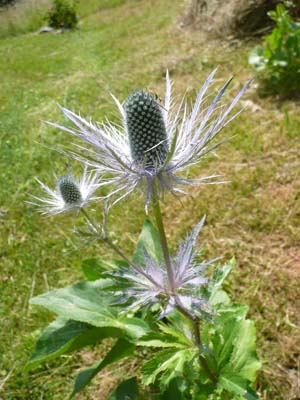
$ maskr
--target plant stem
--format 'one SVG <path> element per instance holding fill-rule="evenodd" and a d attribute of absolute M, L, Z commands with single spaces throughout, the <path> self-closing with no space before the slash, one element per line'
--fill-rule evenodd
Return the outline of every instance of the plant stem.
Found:
<path fill-rule="evenodd" d="M 215 384 L 217 383 L 217 378 L 215 374 L 211 371 L 204 356 L 201 353 L 199 357 L 199 358 L 201 365 L 207 374 L 211 381 Z M 197 319 L 193 321 L 194 328 L 194 332 L 195 342 L 197 346 L 198 347 L 199 347 L 203 344 L 201 342 L 200 333 L 199 320 Z"/>
<path fill-rule="evenodd" d="M 155 217 L 160 239 L 167 271 L 170 288 L 171 292 L 175 295 L 176 303 L 176 308 L 192 322 L 194 331 L 194 335 L 195 343 L 198 348 L 202 345 L 200 335 L 199 320 L 182 305 L 179 299 L 176 299 L 174 276 L 174 271 L 172 265 L 166 236 L 160 207 L 160 203 L 157 194 L 156 189 L 154 189 L 152 195 L 153 204 Z M 210 369 L 204 356 L 200 354 L 199 359 L 201 365 L 207 374 L 211 381 L 215 384 L 217 383 L 217 378 L 213 372 Z"/>
<path fill-rule="evenodd" d="M 155 217 L 158 230 L 160 238 L 162 248 L 165 262 L 167 271 L 169 284 L 171 292 L 174 292 L 175 288 L 174 275 L 174 273 L 171 261 L 168 245 L 166 236 L 160 207 L 160 203 L 157 194 L 156 189 L 154 189 L 152 195 L 153 204 Z"/>
<path fill-rule="evenodd" d="M 81 213 L 82 213 L 90 224 L 95 230 L 96 231 L 98 231 L 98 229 L 96 225 L 89 215 L 84 208 L 80 208 Z"/>
<path fill-rule="evenodd" d="M 117 254 L 124 260 L 137 272 L 142 275 L 150 281 L 156 286 L 159 287 L 159 284 L 148 274 L 142 269 L 131 261 L 123 252 L 106 237 L 99 236 L 99 238 L 98 239 L 106 244 Z M 98 228 L 96 224 L 91 218 L 87 212 L 82 208 L 81 207 L 81 211 L 87 220 L 91 225 L 95 231 L 96 232 L 98 232 Z"/>

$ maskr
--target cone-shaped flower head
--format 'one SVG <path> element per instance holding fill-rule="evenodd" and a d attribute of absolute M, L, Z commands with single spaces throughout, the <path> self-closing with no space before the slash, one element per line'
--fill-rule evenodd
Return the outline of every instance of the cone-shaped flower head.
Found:
<path fill-rule="evenodd" d="M 68 175 L 60 178 L 59 179 L 57 183 L 58 189 L 63 200 L 66 204 L 72 205 L 76 205 L 81 203 L 82 201 L 82 196 L 79 185 L 75 182 L 72 176 Z"/>
<path fill-rule="evenodd" d="M 232 115 L 233 109 L 251 81 L 246 84 L 229 105 L 220 104 L 221 99 L 230 83 L 231 79 L 219 90 L 210 103 L 211 95 L 207 93 L 212 83 L 216 71 L 213 71 L 208 77 L 203 86 L 198 93 L 194 104 L 190 110 L 184 98 L 176 111 L 171 98 L 171 82 L 167 72 L 166 83 L 166 92 L 164 104 L 160 104 L 153 95 L 141 90 L 131 93 L 123 105 L 113 96 L 121 114 L 122 120 L 121 126 L 108 123 L 94 124 L 66 109 L 62 108 L 63 113 L 75 124 L 74 130 L 55 124 L 51 124 L 72 134 L 89 145 L 86 147 L 76 144 L 78 150 L 72 150 L 68 155 L 96 169 L 103 178 L 100 186 L 109 186 L 107 197 L 115 197 L 115 203 L 139 187 L 144 189 L 146 209 L 155 184 L 157 196 L 166 190 L 173 192 L 183 192 L 182 187 L 186 185 L 202 185 L 206 183 L 220 183 L 215 178 L 221 175 L 206 176 L 194 180 L 180 174 L 199 162 L 204 156 L 222 143 L 210 144 L 212 140 L 241 110 Z"/>
<path fill-rule="evenodd" d="M 97 174 L 87 172 L 87 167 L 85 167 L 82 177 L 78 182 L 71 173 L 65 176 L 56 179 L 56 189 L 52 190 L 46 185 L 38 179 L 37 180 L 47 195 L 47 196 L 43 198 L 32 196 L 36 201 L 30 203 L 38 206 L 40 210 L 43 214 L 56 214 L 72 210 L 78 210 L 83 207 L 86 206 L 89 201 L 95 199 L 92 196 L 95 191 L 99 186 Z"/>
<path fill-rule="evenodd" d="M 152 95 L 144 91 L 140 90 L 132 93 L 125 102 L 124 107 L 126 118 L 126 123 L 132 159 L 138 165 L 145 165 L 146 167 L 154 169 L 163 164 L 167 156 L 168 152 L 167 134 L 161 106 Z"/>

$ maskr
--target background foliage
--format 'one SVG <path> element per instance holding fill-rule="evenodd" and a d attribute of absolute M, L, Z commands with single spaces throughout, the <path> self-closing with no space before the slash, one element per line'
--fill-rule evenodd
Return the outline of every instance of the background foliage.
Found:
<path fill-rule="evenodd" d="M 52 6 L 46 14 L 45 19 L 49 26 L 56 29 L 74 29 L 77 25 L 78 19 L 76 11 L 76 5 L 74 2 L 70 2 L 65 0 L 54 0 Z"/>
<path fill-rule="evenodd" d="M 268 93 L 278 94 L 285 97 L 291 96 L 294 97 L 299 97 L 300 91 L 300 21 L 294 21 L 289 14 L 289 10 L 285 8 L 283 4 L 279 4 L 274 11 L 269 12 L 269 16 L 276 24 L 274 28 L 270 34 L 264 38 L 263 46 L 259 46 L 254 49 L 250 55 L 249 59 L 249 63 L 253 65 L 262 83 L 263 90 Z"/>

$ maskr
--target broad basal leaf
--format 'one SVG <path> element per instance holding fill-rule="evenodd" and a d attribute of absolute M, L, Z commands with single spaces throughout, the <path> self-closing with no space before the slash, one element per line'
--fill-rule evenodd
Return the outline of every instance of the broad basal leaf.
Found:
<path fill-rule="evenodd" d="M 98 279 L 100 280 L 88 282 L 82 282 L 75 285 L 60 289 L 54 290 L 31 299 L 31 303 L 42 306 L 55 313 L 59 316 L 64 318 L 89 324 L 95 327 L 113 327 L 121 329 L 130 337 L 138 337 L 144 335 L 147 331 L 147 324 L 136 318 L 128 318 L 120 315 L 120 309 L 110 306 L 110 298 L 107 292 L 103 295 L 103 291 L 111 284 L 111 279 Z"/>
<path fill-rule="evenodd" d="M 87 323 L 97 327 L 112 326 L 119 327 L 116 310 L 109 306 L 109 296 L 102 296 L 102 290 L 111 283 L 110 279 L 101 279 L 93 282 L 82 282 L 65 288 L 53 290 L 39 296 L 32 298 L 30 302 L 32 304 L 39 305 L 44 307 L 60 316 L 70 319 Z"/>
<path fill-rule="evenodd" d="M 144 251 L 146 250 L 150 257 L 154 260 L 159 264 L 163 261 L 163 255 L 158 233 L 150 221 L 146 219 L 143 226 L 136 248 L 134 252 L 132 260 L 135 264 L 140 265 L 144 265 Z"/>
<path fill-rule="evenodd" d="M 120 338 L 108 353 L 105 358 L 101 361 L 95 364 L 91 367 L 79 373 L 76 379 L 73 391 L 71 395 L 71 398 L 85 387 L 93 378 L 96 375 L 104 368 L 109 365 L 133 354 L 134 352 L 135 346 L 126 340 L 122 338 Z"/>
<path fill-rule="evenodd" d="M 55 358 L 63 354 L 69 353 L 73 351 L 78 350 L 88 345 L 98 343 L 103 339 L 107 337 L 119 337 L 124 335 L 124 333 L 121 329 L 112 327 L 97 328 L 81 322 L 69 320 L 59 317 L 46 328 L 37 341 L 36 346 L 31 358 L 26 366 L 26 370 L 32 369 L 41 363 Z"/>

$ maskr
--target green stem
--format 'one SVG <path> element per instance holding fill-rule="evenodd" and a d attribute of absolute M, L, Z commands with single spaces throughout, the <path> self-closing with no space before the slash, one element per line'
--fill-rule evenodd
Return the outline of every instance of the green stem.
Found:
<path fill-rule="evenodd" d="M 94 229 L 97 233 L 98 232 L 98 228 L 97 226 L 91 218 L 84 208 L 80 208 L 81 213 L 82 213 L 90 224 Z"/>
<path fill-rule="evenodd" d="M 108 245 L 111 249 L 123 259 L 137 272 L 145 277 L 150 281 L 156 286 L 159 287 L 159 284 L 148 274 L 144 271 L 138 266 L 133 263 L 125 254 L 106 237 L 103 237 L 99 235 L 99 240 L 103 242 Z M 91 218 L 87 212 L 82 208 L 81 207 L 81 211 L 87 220 L 95 230 L 97 232 L 98 232 L 98 228 L 96 224 Z"/>
<path fill-rule="evenodd" d="M 217 378 L 215 374 L 211 371 L 204 356 L 201 354 L 200 353 L 199 360 L 201 364 L 201 365 L 207 374 L 211 381 L 215 384 L 217 383 Z M 199 320 L 197 319 L 193 321 L 194 328 L 194 332 L 195 342 L 198 348 L 202 345 L 201 341 L 200 334 Z"/>
<path fill-rule="evenodd" d="M 152 196 L 155 217 L 160 239 L 162 248 L 168 276 L 169 288 L 172 293 L 175 291 L 175 288 L 174 273 L 172 265 L 166 236 L 164 227 L 163 220 L 160 207 L 160 203 L 157 194 L 156 190 L 154 188 Z"/>
<path fill-rule="evenodd" d="M 172 265 L 166 236 L 163 221 L 160 205 L 159 198 L 158 199 L 156 188 L 154 188 L 152 195 L 153 204 L 155 217 L 160 239 L 167 271 L 169 284 L 170 288 L 172 294 L 174 294 L 176 300 L 176 290 L 174 278 L 174 271 Z M 181 303 L 178 298 L 176 301 L 176 308 L 191 321 L 194 331 L 194 335 L 195 343 L 198 348 L 202 345 L 200 335 L 199 322 L 198 318 L 195 318 L 193 314 L 188 311 Z M 213 372 L 210 369 L 204 356 L 200 354 L 199 359 L 201 365 L 206 372 L 211 381 L 215 384 L 217 383 L 217 378 Z"/>

